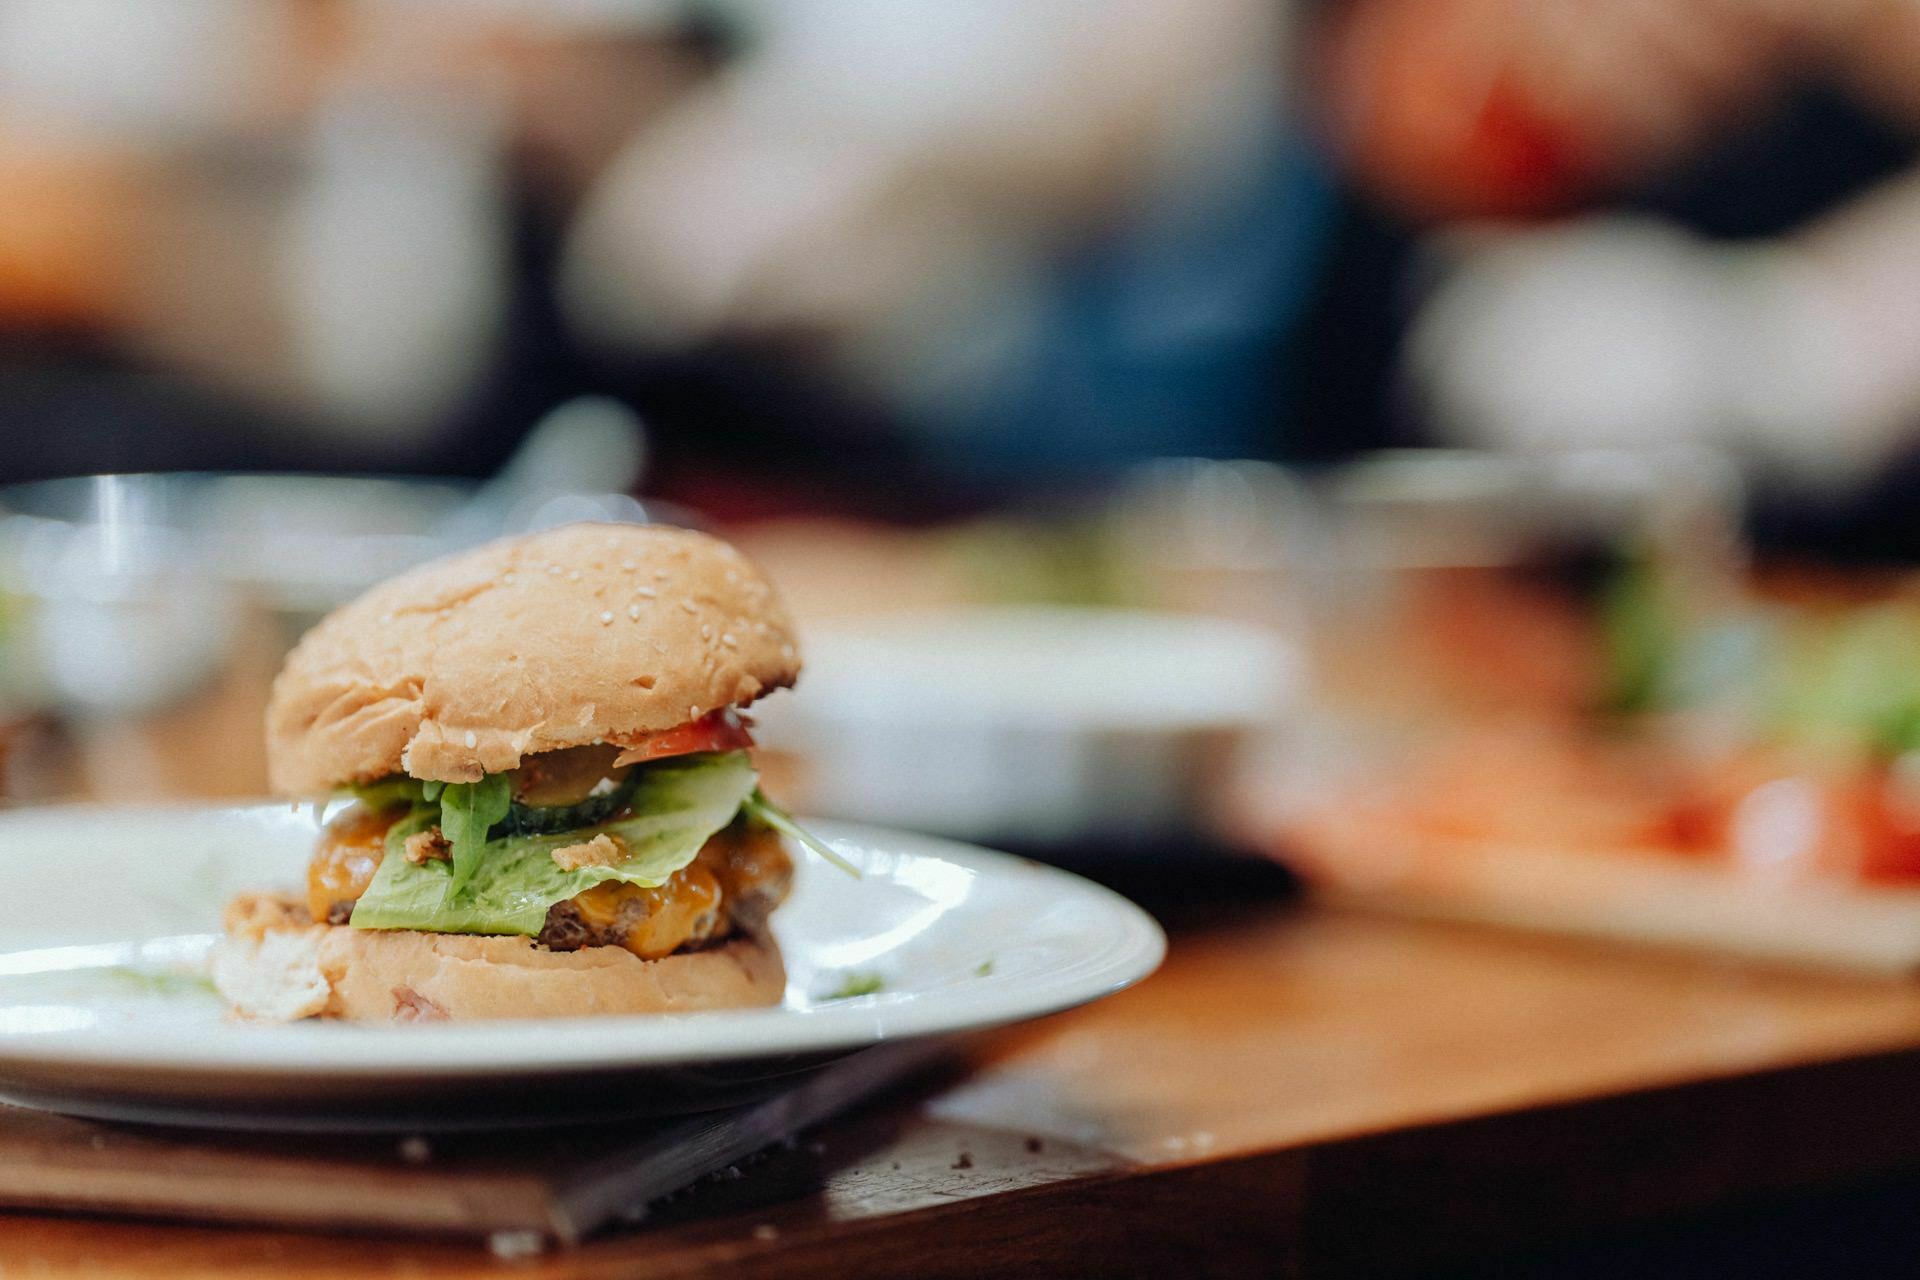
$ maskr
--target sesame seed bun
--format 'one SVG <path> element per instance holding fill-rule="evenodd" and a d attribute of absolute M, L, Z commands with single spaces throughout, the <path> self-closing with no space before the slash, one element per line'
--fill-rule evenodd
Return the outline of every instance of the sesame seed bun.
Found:
<path fill-rule="evenodd" d="M 296 645 L 274 685 L 266 720 L 270 782 L 279 793 L 306 797 L 401 772 L 425 780 L 469 782 L 516 767 L 529 755 L 673 728 L 719 708 L 742 706 L 797 679 L 799 664 L 789 620 L 770 584 L 735 548 L 702 533 L 656 526 L 578 524 L 505 540 L 415 569 L 375 588 L 325 618 Z"/>
<path fill-rule="evenodd" d="M 777 948 L 770 938 L 743 933 L 713 947 L 646 961 L 614 945 L 563 952 L 541 950 L 530 938 L 367 930 L 309 923 L 298 903 L 267 896 L 239 900 L 229 909 L 229 933 L 215 945 L 211 970 L 216 987 L 238 1014 L 261 1020 L 286 1021 L 316 1017 L 368 1022 L 429 1021 L 681 1012 L 774 1005 L 783 997 L 786 974 Z"/>

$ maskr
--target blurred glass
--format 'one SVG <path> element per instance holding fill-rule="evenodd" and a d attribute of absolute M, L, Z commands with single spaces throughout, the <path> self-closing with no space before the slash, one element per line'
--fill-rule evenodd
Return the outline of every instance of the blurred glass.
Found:
<path fill-rule="evenodd" d="M 388 478 L 176 474 L 84 477 L 0 489 L 0 760 L 6 759 L 8 725 L 46 729 L 34 739 L 49 766 L 15 788 L 0 774 L 0 798 L 88 795 L 121 800 L 182 795 L 254 795 L 267 789 L 260 737 L 268 686 L 286 651 L 322 614 L 376 583 L 436 556 L 497 536 L 579 520 L 698 522 L 691 512 L 584 487 L 594 478 L 619 484 L 631 480 L 641 460 L 636 425 L 581 404 L 543 425 L 510 467 L 487 485 Z M 71 756 L 57 761 L 56 743 L 71 747 Z"/>
<path fill-rule="evenodd" d="M 1269 462 L 1165 459 L 1134 469 L 1118 488 L 1106 514 L 1110 537 L 1144 598 L 1158 607 L 1204 613 L 1255 625 L 1298 639 L 1304 632 L 1310 597 L 1328 549 L 1316 501 L 1308 485 L 1288 469 Z"/>
<path fill-rule="evenodd" d="M 1654 555 L 1685 587 L 1694 607 L 1706 612 L 1737 595 L 1745 567 L 1743 486 L 1729 462 L 1705 450 L 1516 455 L 1445 450 L 1389 452 L 1362 460 L 1331 474 L 1321 488 L 1330 524 L 1330 567 L 1316 600 L 1312 645 L 1328 701 L 1351 710 L 1413 719 L 1446 706 L 1570 713 L 1591 706 L 1596 697 L 1595 628 L 1582 600 L 1604 570 L 1629 551 Z"/>

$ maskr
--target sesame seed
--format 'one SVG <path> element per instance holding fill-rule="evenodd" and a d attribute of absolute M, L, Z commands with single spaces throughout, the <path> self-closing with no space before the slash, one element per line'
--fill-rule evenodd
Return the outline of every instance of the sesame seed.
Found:
<path fill-rule="evenodd" d="M 636 564 L 631 560 L 626 560 L 621 563 L 621 570 L 631 572 L 636 569 Z"/>
<path fill-rule="evenodd" d="M 689 712 L 691 718 L 698 718 L 701 714 L 701 708 L 697 705 L 690 705 Z"/>
<path fill-rule="evenodd" d="M 725 581 L 729 584 L 736 584 L 739 580 L 738 572 L 732 569 L 728 569 L 725 573 Z"/>
<path fill-rule="evenodd" d="M 502 581 L 506 584 L 513 584 L 516 580 L 516 573 L 509 571 L 503 575 Z"/>
<path fill-rule="evenodd" d="M 665 581 L 669 575 L 667 570 L 663 569 L 656 569 L 652 575 L 656 580 Z"/>
<path fill-rule="evenodd" d="M 638 588 L 635 594 L 639 597 L 651 600 L 657 598 L 657 593 L 653 588 L 647 587 Z"/>
<path fill-rule="evenodd" d="M 568 572 L 567 577 L 569 581 L 576 581 L 580 580 L 581 575 L 578 570 L 573 570 Z"/>
<path fill-rule="evenodd" d="M 697 607 L 691 599 L 682 599 L 679 606 L 686 612 L 690 614 L 696 614 L 698 611 Z"/>
<path fill-rule="evenodd" d="M 667 644 L 662 640 L 656 639 L 652 641 L 652 648 L 658 653 L 665 654 L 667 651 Z"/>
<path fill-rule="evenodd" d="M 600 615 L 600 620 L 602 625 L 609 625 L 613 620 L 613 614 L 609 611 L 603 611 Z"/>
<path fill-rule="evenodd" d="M 713 634 L 713 627 L 709 624 L 702 624 L 700 630 L 701 638 L 704 640 L 711 639 Z"/>
<path fill-rule="evenodd" d="M 630 604 L 627 610 L 628 616 L 633 620 L 638 621 L 641 615 L 641 610 L 639 605 L 635 604 Z"/>
<path fill-rule="evenodd" d="M 721 637 L 721 643 L 727 647 L 732 648 L 737 646 L 737 642 L 735 636 L 730 633 L 723 633 Z"/>
<path fill-rule="evenodd" d="M 477 736 L 474 731 L 470 730 L 465 733 L 465 746 L 469 749 L 477 748 Z"/>
<path fill-rule="evenodd" d="M 557 576 L 562 572 L 561 567 L 557 564 L 549 564 L 546 566 L 548 574 Z"/>

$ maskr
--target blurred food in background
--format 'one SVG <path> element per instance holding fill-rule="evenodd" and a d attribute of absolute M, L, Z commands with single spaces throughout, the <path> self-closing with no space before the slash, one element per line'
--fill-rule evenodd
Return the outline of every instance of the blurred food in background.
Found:
<path fill-rule="evenodd" d="M 1913 561 L 1912 487 L 1920 478 L 1920 199 L 1915 198 L 1920 12 L 1904 0 L 1383 0 L 892 5 L 873 0 L 530 4 L 509 0 L 13 0 L 0 9 L 0 779 L 8 799 L 247 792 L 260 784 L 250 729 L 277 657 L 314 615 L 405 565 L 497 535 L 579 518 L 656 519 L 724 528 L 785 584 L 829 693 L 769 735 L 819 807 L 1037 844 L 1230 829 L 1222 786 L 1259 792 L 1263 814 L 1378 764 L 1439 823 L 1687 849 L 1704 864 L 1739 844 L 1744 797 L 1786 776 L 1806 781 L 1837 816 L 1778 866 L 1895 875 L 1902 752 L 1807 745 L 1750 706 L 1762 687 L 1821 688 L 1822 643 L 1850 656 L 1901 628 L 1774 601 L 1786 562 Z M 885 725 L 830 692 L 842 664 L 888 665 L 901 711 Z M 850 782 L 881 758 L 890 785 Z"/>
<path fill-rule="evenodd" d="M 1509 561 L 1495 570 L 1505 587 L 1450 593 L 1419 631 L 1388 647 L 1413 656 L 1412 694 L 1343 700 L 1323 683 L 1323 712 L 1367 733 L 1365 746 L 1287 788 L 1271 775 L 1249 777 L 1242 813 L 1277 853 L 1336 896 L 1396 909 L 1908 972 L 1920 963 L 1920 812 L 1914 785 L 1920 736 L 1920 584 L 1910 571 L 1861 572 L 1783 563 L 1746 571 L 1737 557 L 1701 558 L 1713 531 L 1690 521 L 1686 538 L 1662 540 L 1653 511 L 1616 529 L 1600 561 L 1540 576 L 1539 567 Z"/>

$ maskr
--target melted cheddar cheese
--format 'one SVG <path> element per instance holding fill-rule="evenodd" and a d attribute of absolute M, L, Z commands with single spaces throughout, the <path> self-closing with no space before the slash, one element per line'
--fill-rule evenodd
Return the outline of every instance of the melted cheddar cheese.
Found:
<path fill-rule="evenodd" d="M 307 902 L 314 921 L 322 923 L 345 923 L 354 903 L 364 894 L 383 858 L 387 831 L 406 810 L 402 809 L 372 810 L 357 804 L 326 825 L 308 869 Z"/>

